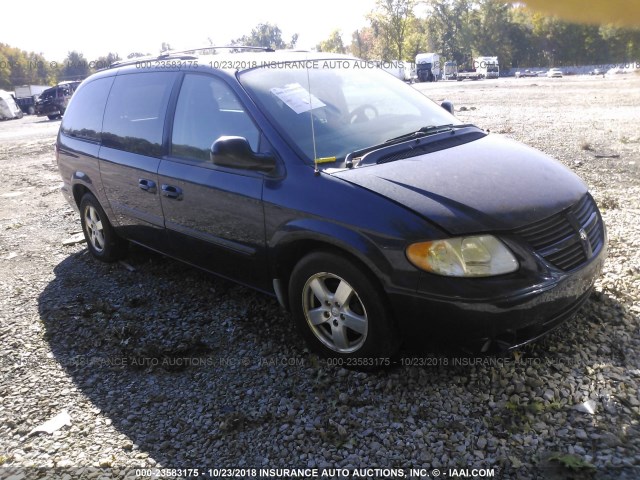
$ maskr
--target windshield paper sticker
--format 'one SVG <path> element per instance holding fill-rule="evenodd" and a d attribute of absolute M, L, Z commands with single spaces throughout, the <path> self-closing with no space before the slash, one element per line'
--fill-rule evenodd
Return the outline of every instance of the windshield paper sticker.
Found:
<path fill-rule="evenodd" d="M 298 83 L 291 83 L 293 84 L 288 84 L 283 88 L 276 87 L 271 89 L 271 93 L 281 100 L 297 114 L 303 113 L 313 109 L 326 106 L 322 101 L 308 91 Z"/>

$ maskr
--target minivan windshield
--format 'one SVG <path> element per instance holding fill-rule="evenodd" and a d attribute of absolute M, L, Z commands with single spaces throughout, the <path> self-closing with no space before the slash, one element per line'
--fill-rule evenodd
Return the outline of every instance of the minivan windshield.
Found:
<path fill-rule="evenodd" d="M 279 130 L 310 164 L 315 160 L 336 166 L 336 162 L 342 162 L 348 153 L 385 142 L 391 139 L 417 131 L 424 127 L 456 124 L 460 123 L 456 118 L 412 87 L 388 73 L 374 66 L 373 62 L 339 59 L 295 61 L 261 66 L 241 73 L 239 79 L 254 100 L 270 118 Z"/>

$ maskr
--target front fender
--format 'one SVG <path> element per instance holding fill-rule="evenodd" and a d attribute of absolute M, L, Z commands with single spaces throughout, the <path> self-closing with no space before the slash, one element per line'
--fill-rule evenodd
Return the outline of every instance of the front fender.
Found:
<path fill-rule="evenodd" d="M 384 289 L 389 291 L 398 286 L 402 286 L 413 291 L 417 288 L 419 275 L 402 275 L 398 278 L 399 265 L 408 263 L 404 254 L 404 243 L 396 242 L 391 239 L 378 236 L 369 232 L 362 232 L 348 226 L 335 223 L 322 219 L 305 218 L 294 220 L 280 227 L 268 241 L 270 269 L 276 276 L 281 278 L 286 261 L 282 260 L 290 258 L 292 252 L 296 252 L 298 256 L 303 256 L 311 251 L 328 247 L 341 251 L 357 259 L 379 279 Z M 314 250 L 298 252 L 301 247 Z"/>

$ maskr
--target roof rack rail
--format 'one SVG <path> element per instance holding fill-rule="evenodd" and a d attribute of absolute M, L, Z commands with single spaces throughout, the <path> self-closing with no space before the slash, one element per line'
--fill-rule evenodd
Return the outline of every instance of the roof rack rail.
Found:
<path fill-rule="evenodd" d="M 252 46 L 240 45 L 228 45 L 218 46 L 210 45 L 212 46 L 199 47 L 190 49 L 174 50 L 170 50 L 162 53 L 159 57 L 168 56 L 176 54 L 182 54 L 206 50 L 227 49 L 250 50 L 259 50 L 267 52 L 275 52 L 275 50 L 269 47 Z"/>
<path fill-rule="evenodd" d="M 275 50 L 269 47 L 263 47 L 239 45 L 234 45 L 216 46 L 210 45 L 212 46 L 198 47 L 190 49 L 176 50 L 171 50 L 163 52 L 158 55 L 147 55 L 139 57 L 134 57 L 114 62 L 108 67 L 111 68 L 119 67 L 134 64 L 141 61 L 147 61 L 151 59 L 163 59 L 175 56 L 181 56 L 181 58 L 187 58 L 191 59 L 196 58 L 191 56 L 193 52 L 210 50 L 223 49 L 254 50 L 258 50 L 266 52 L 275 52 Z"/>

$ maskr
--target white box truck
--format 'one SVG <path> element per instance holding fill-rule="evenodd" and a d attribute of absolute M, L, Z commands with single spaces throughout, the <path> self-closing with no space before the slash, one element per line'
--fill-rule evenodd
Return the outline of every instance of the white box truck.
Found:
<path fill-rule="evenodd" d="M 31 115 L 35 113 L 35 104 L 40 94 L 51 86 L 33 85 L 24 85 L 22 86 L 15 86 L 14 91 L 17 104 L 24 113 Z"/>
<path fill-rule="evenodd" d="M 499 77 L 499 64 L 497 56 L 481 56 L 474 59 L 474 65 L 478 73 L 482 75 L 482 77 L 487 79 Z"/>
<path fill-rule="evenodd" d="M 457 62 L 455 61 L 447 61 L 444 65 L 443 80 L 455 80 L 457 79 L 458 71 Z"/>

